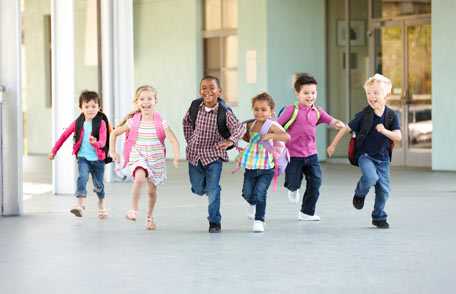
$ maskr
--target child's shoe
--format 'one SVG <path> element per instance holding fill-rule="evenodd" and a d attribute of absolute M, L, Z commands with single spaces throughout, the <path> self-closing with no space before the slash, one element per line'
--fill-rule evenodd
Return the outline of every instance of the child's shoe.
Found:
<path fill-rule="evenodd" d="M 84 208 L 80 206 L 77 206 L 73 208 L 69 211 L 75 216 L 78 217 L 82 217 L 83 210 Z"/>
<path fill-rule="evenodd" d="M 221 224 L 213 223 L 210 222 L 209 224 L 209 228 L 208 232 L 211 233 L 220 233 L 221 231 Z"/>
<path fill-rule="evenodd" d="M 132 221 L 136 221 L 137 215 L 137 211 L 132 209 L 128 211 L 126 217 L 127 219 Z"/>
<path fill-rule="evenodd" d="M 253 232 L 258 232 L 256 233 L 263 232 L 264 232 L 264 222 L 259 220 L 255 220 L 253 224 Z"/>
<path fill-rule="evenodd" d="M 320 217 L 318 215 L 314 214 L 315 215 L 310 215 L 303 213 L 300 210 L 298 213 L 298 220 L 301 221 L 320 221 Z"/>
<path fill-rule="evenodd" d="M 155 230 L 157 226 L 156 225 L 153 221 L 153 218 L 151 217 L 147 217 L 146 224 L 146 229 L 149 230 Z"/>
<path fill-rule="evenodd" d="M 248 219 L 252 219 L 252 221 L 255 217 L 256 209 L 256 205 L 254 205 L 248 204 L 248 211 L 247 213 Z"/>
<path fill-rule="evenodd" d="M 300 196 L 299 191 L 299 189 L 295 191 L 290 191 L 289 189 L 288 194 L 288 198 L 291 203 L 298 203 L 299 201 Z"/>
<path fill-rule="evenodd" d="M 98 209 L 97 216 L 100 219 L 106 219 L 108 216 L 109 215 L 107 209 Z"/>
<path fill-rule="evenodd" d="M 389 223 L 385 220 L 372 220 L 372 224 L 378 228 L 381 229 L 389 229 Z"/>
<path fill-rule="evenodd" d="M 356 209 L 360 210 L 362 209 L 364 205 L 365 197 L 356 196 L 356 194 L 353 198 L 353 205 Z"/>

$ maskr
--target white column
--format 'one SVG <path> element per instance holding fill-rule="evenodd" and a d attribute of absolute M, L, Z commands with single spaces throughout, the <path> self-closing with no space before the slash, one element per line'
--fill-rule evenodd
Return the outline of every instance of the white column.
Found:
<path fill-rule="evenodd" d="M 52 0 L 52 74 L 52 92 L 53 114 L 53 136 L 54 142 L 75 117 L 75 60 L 74 47 L 75 49 L 74 5 L 73 0 Z M 55 194 L 73 194 L 75 191 L 75 178 L 76 174 L 74 157 L 72 154 L 72 141 L 70 137 L 59 151 L 53 162 L 53 190 Z"/>
<path fill-rule="evenodd" d="M 22 120 L 21 83 L 21 23 L 20 0 L 0 0 L 0 86 L 4 85 L 4 90 L 0 107 L 1 111 L 0 155 L 0 215 L 22 215 L 23 184 L 22 162 L 23 148 Z"/>
<path fill-rule="evenodd" d="M 104 110 L 113 125 L 120 121 L 132 108 L 132 97 L 134 89 L 134 53 L 133 30 L 133 0 L 101 0 L 101 24 L 102 46 L 102 78 L 104 106 Z M 113 178 L 112 167 L 107 168 L 107 176 L 109 182 Z M 121 141 L 118 145 L 118 151 L 122 150 Z"/>

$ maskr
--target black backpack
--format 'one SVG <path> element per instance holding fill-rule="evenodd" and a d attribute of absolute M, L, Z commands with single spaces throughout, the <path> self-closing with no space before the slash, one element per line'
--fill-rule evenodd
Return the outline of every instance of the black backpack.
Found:
<path fill-rule="evenodd" d="M 105 164 L 112 162 L 112 158 L 108 156 L 109 152 L 110 129 L 108 120 L 106 115 L 102 112 L 98 112 L 96 116 L 92 119 L 92 131 L 91 135 L 98 140 L 99 138 L 99 130 L 102 119 L 105 123 L 107 131 L 106 142 L 105 146 L 102 148 L 105 153 L 105 158 L 104 160 Z M 82 114 L 76 119 L 76 127 L 74 137 L 74 142 L 77 142 L 79 140 L 85 119 L 84 114 L 80 113 Z"/>
<path fill-rule="evenodd" d="M 352 165 L 358 166 L 358 161 L 359 155 L 357 151 L 362 147 L 367 136 L 373 125 L 374 112 L 371 107 L 367 106 L 362 111 L 362 121 L 360 131 L 356 135 L 356 137 L 352 137 L 349 144 L 348 156 L 349 160 Z M 392 125 L 396 114 L 391 108 L 385 106 L 385 120 L 384 125 L 386 129 L 391 130 Z M 388 150 L 389 150 L 390 162 L 392 159 L 392 151 L 394 146 L 394 142 L 388 139 L 390 143 Z"/>
<path fill-rule="evenodd" d="M 222 99 L 218 97 L 218 103 L 219 105 L 217 115 L 217 126 L 219 134 L 225 139 L 228 139 L 232 136 L 227 126 L 226 119 L 226 112 L 229 111 L 234 115 L 230 107 L 228 107 Z M 192 124 L 192 127 L 194 131 L 199 108 L 204 98 L 199 98 L 194 100 L 193 100 L 188 111 L 189 111 L 189 118 Z M 234 147 L 233 145 L 226 149 L 230 149 Z"/>

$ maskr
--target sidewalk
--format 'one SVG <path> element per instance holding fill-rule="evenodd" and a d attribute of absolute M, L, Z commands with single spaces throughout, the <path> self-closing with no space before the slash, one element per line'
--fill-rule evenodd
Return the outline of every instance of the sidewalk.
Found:
<path fill-rule="evenodd" d="M 286 192 L 269 193 L 265 234 L 251 233 L 251 221 L 246 218 L 246 207 L 241 197 L 242 173 L 231 175 L 231 166 L 225 165 L 222 180 L 222 234 L 207 234 L 207 199 L 190 194 L 186 161 L 177 170 L 169 166 L 167 183 L 160 187 L 156 212 L 157 232 L 144 230 L 146 196 L 142 199 L 139 219 L 136 223 L 128 222 L 124 216 L 130 202 L 130 183 L 107 184 L 107 200 L 111 216 L 102 222 L 96 218 L 96 196 L 91 192 L 85 217 L 78 219 L 67 213 L 75 200 L 71 196 L 34 195 L 25 202 L 25 217 L 0 218 L 0 292 L 5 294 L 40 293 L 139 293 L 363 293 L 454 293 L 454 282 L 456 259 L 455 209 L 456 205 L 456 173 L 441 173 L 414 169 L 392 168 L 392 194 L 387 206 L 391 230 L 377 230 L 370 225 L 370 215 L 373 204 L 372 190 L 362 211 L 355 210 L 350 203 L 359 171 L 348 165 L 323 164 L 323 184 L 317 210 L 323 221 L 310 223 L 296 221 L 296 206 L 287 202 Z"/>

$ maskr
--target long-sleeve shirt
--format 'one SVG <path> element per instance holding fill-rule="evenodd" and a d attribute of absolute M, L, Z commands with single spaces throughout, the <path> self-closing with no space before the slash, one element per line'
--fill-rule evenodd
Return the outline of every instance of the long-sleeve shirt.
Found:
<path fill-rule="evenodd" d="M 217 122 L 218 104 L 213 109 L 208 109 L 202 104 L 201 104 L 198 111 L 194 129 L 189 116 L 189 112 L 187 112 L 183 120 L 184 137 L 187 143 L 186 150 L 186 156 L 188 161 L 193 165 L 198 165 L 199 160 L 205 166 L 219 159 L 224 161 L 228 161 L 228 156 L 226 150 L 218 147 L 217 145 L 225 140 L 218 132 Z M 231 135 L 227 140 L 231 140 L 235 145 L 245 132 L 245 126 L 239 122 L 231 111 L 226 111 L 226 123 Z"/>

